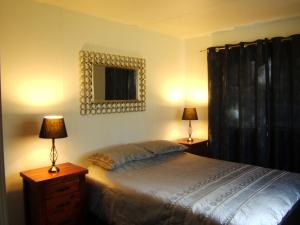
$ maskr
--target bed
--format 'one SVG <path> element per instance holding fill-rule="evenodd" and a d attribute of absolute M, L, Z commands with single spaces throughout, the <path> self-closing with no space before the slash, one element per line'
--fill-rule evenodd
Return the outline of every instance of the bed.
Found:
<path fill-rule="evenodd" d="M 154 154 L 150 157 L 145 157 L 138 160 L 130 160 L 110 170 L 105 169 L 98 165 L 93 164 L 89 166 L 88 184 L 89 208 L 94 215 L 105 220 L 108 224 L 119 225 L 197 225 L 223 225 L 227 224 L 238 225 L 255 225 L 298 224 L 300 191 L 300 174 L 219 160 L 194 155 L 181 151 L 173 151 L 161 154 Z"/>

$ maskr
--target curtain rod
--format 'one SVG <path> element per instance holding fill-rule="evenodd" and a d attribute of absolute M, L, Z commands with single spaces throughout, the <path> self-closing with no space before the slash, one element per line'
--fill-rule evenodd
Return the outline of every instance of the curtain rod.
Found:
<path fill-rule="evenodd" d="M 204 49 L 199 52 L 208 51 L 209 49 L 210 48 L 215 48 L 216 50 L 217 51 L 227 48 L 225 47 L 232 48 L 241 46 L 241 44 L 243 44 L 245 47 L 253 45 L 257 45 L 257 42 L 241 42 L 243 43 L 234 44 L 229 44 L 224 46 L 220 46 L 210 47 L 209 48 L 205 49 Z"/>
<path fill-rule="evenodd" d="M 203 49 L 199 51 L 202 52 L 206 52 L 210 49 L 209 48 L 215 48 L 218 51 L 226 48 L 226 47 L 230 48 L 237 47 L 241 46 L 241 44 L 245 44 L 243 45 L 246 46 L 257 45 L 257 41 L 262 40 L 260 41 L 264 41 L 271 42 L 273 40 L 265 39 L 258 39 L 260 40 L 249 42 L 243 42 L 235 44 L 227 44 L 223 46 L 220 46 L 210 47 L 206 49 Z M 282 43 L 283 41 L 292 40 L 293 36 L 295 36 L 297 35 L 292 35 L 292 36 L 286 37 L 281 39 Z M 273 37 L 272 39 L 274 39 Z"/>

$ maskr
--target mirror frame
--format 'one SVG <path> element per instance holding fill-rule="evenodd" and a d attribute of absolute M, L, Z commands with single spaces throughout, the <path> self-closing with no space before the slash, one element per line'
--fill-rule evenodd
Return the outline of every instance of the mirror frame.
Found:
<path fill-rule="evenodd" d="M 141 58 L 108 54 L 107 53 L 103 53 L 87 51 L 80 51 L 80 72 L 81 70 L 80 83 L 81 88 L 80 95 L 80 115 L 97 114 L 119 113 L 126 112 L 138 112 L 146 110 L 146 63 L 145 59 Z M 107 100 L 94 102 L 93 97 L 93 71 L 94 65 L 99 65 L 106 66 L 123 68 L 136 70 L 137 76 L 137 95 L 138 95 L 136 100 Z"/>

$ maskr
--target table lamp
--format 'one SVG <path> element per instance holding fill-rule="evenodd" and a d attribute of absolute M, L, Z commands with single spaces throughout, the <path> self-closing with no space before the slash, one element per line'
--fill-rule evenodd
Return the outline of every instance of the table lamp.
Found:
<path fill-rule="evenodd" d="M 198 120 L 198 118 L 196 108 L 184 108 L 183 114 L 182 116 L 182 120 L 189 120 L 189 125 L 188 132 L 189 136 L 187 140 L 189 142 L 193 142 L 193 140 L 191 136 L 192 135 L 192 131 L 191 120 Z"/>
<path fill-rule="evenodd" d="M 41 138 L 52 139 L 52 147 L 50 153 L 50 159 L 52 164 L 49 170 L 47 171 L 50 173 L 54 173 L 59 172 L 59 168 L 55 165 L 58 155 L 57 151 L 55 147 L 55 139 L 60 138 L 64 138 L 68 136 L 67 133 L 65 125 L 63 116 L 44 116 L 39 136 Z"/>

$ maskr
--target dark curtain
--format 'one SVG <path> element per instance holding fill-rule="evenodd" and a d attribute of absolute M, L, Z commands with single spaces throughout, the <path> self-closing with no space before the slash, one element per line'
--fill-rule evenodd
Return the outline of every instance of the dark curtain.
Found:
<path fill-rule="evenodd" d="M 114 67 L 106 67 L 105 70 L 105 100 L 135 100 L 136 98 L 136 77 L 135 70 L 131 69 L 118 68 Z"/>
<path fill-rule="evenodd" d="M 212 156 L 216 158 L 258 165 L 268 167 L 300 172 L 300 35 L 295 35 L 288 38 L 274 38 L 270 40 L 261 40 L 251 43 L 243 43 L 233 46 L 228 45 L 221 49 L 213 48 L 208 49 L 209 108 L 209 145 Z"/>

